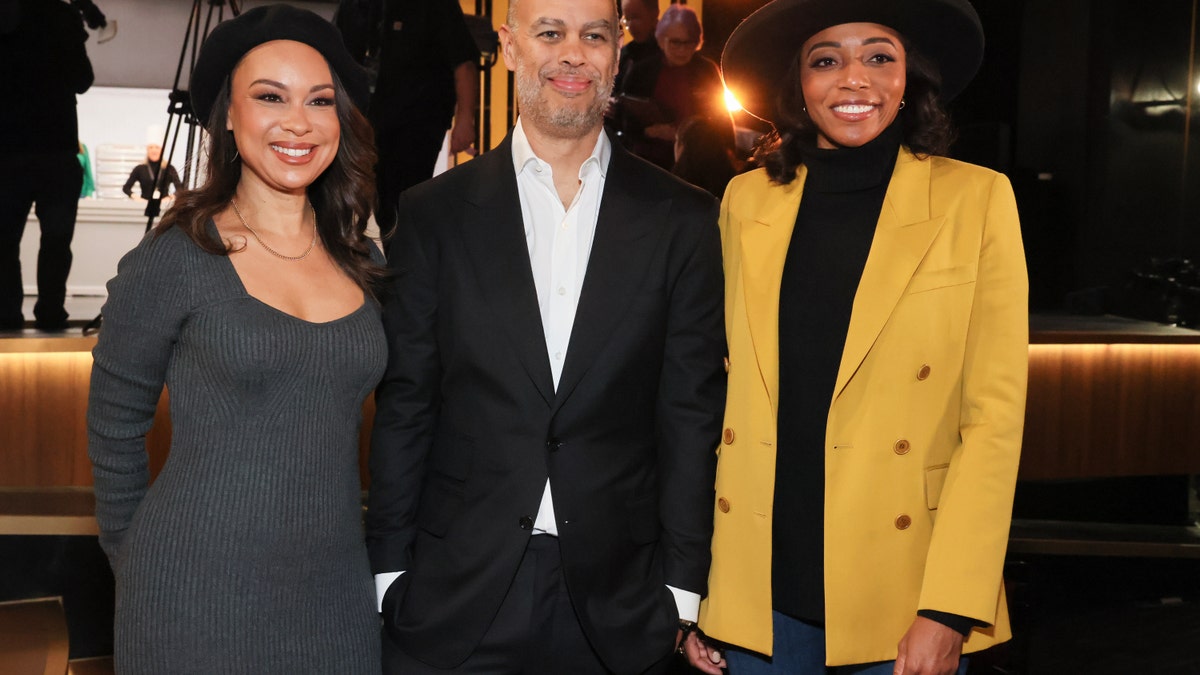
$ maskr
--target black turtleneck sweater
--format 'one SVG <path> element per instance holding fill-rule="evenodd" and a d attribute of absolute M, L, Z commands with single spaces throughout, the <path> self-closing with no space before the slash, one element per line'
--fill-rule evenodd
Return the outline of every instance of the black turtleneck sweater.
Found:
<path fill-rule="evenodd" d="M 802 153 L 807 176 L 782 275 L 779 314 L 779 398 L 773 546 L 773 609 L 813 623 L 824 624 L 823 524 L 824 506 L 824 452 L 826 423 L 857 287 L 866 261 L 900 145 L 900 131 L 895 124 L 865 146 L 830 150 L 807 148 Z"/>
<path fill-rule="evenodd" d="M 812 147 L 802 150 L 807 176 L 782 275 L 779 314 L 779 397 L 772 568 L 774 610 L 814 624 L 824 624 L 824 501 L 825 437 L 827 420 L 855 296 L 901 144 L 901 129 L 895 124 L 863 147 L 828 150 Z M 966 635 L 977 622 L 969 618 L 924 608 L 917 613 Z"/>

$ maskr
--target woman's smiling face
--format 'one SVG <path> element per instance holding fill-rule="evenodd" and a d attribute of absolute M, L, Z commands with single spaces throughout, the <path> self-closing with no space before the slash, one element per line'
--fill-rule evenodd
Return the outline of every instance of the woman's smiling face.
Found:
<path fill-rule="evenodd" d="M 807 110 L 818 131 L 818 146 L 824 148 L 859 147 L 879 136 L 895 119 L 902 103 L 906 84 L 906 54 L 900 34 L 886 26 L 868 23 L 838 24 L 819 32 L 805 42 L 799 54 L 801 84 Z"/>
<path fill-rule="evenodd" d="M 335 101 L 335 91 L 330 68 L 322 55 L 310 46 L 289 40 L 277 40 L 264 43 L 248 52 L 232 73 L 230 104 L 227 127 L 233 133 L 244 170 L 242 180 L 255 179 L 277 191 L 302 194 L 331 164 L 339 148 L 340 130 Z"/>

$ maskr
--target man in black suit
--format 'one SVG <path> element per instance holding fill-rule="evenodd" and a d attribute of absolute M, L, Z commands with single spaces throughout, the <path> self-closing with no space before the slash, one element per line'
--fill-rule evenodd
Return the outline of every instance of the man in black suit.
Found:
<path fill-rule="evenodd" d="M 392 356 L 378 394 L 372 446 L 367 535 L 385 623 L 385 671 L 411 673 L 662 673 L 680 636 L 680 621 L 694 620 L 708 571 L 715 460 L 725 391 L 722 274 L 714 199 L 623 151 L 602 132 L 603 111 L 616 71 L 618 32 L 614 0 L 520 0 L 512 3 L 501 37 L 506 64 L 515 72 L 521 115 L 511 135 L 495 150 L 403 194 L 389 266 L 396 276 L 383 313 Z"/>

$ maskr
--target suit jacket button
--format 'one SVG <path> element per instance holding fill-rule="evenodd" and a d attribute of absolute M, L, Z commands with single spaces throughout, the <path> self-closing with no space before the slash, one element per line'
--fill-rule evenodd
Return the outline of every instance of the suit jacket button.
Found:
<path fill-rule="evenodd" d="M 521 529 L 526 530 L 532 530 L 534 524 L 534 520 L 531 516 L 525 515 L 527 516 L 521 516 L 519 520 L 519 525 Z"/>
<path fill-rule="evenodd" d="M 720 497 L 717 502 L 718 509 L 723 513 L 728 513 L 730 510 L 730 503 L 725 497 Z"/>
<path fill-rule="evenodd" d="M 896 455 L 906 455 L 910 450 L 910 443 L 904 439 L 899 439 L 894 444 L 893 449 Z"/>
<path fill-rule="evenodd" d="M 549 451 L 554 452 L 558 451 L 562 446 L 563 442 L 556 439 L 552 439 L 546 443 L 546 446 Z"/>
<path fill-rule="evenodd" d="M 925 380 L 929 377 L 931 370 L 930 366 L 927 364 L 922 365 L 917 374 L 917 379 L 921 381 Z"/>
<path fill-rule="evenodd" d="M 907 515 L 902 514 L 895 519 L 895 527 L 899 530 L 904 530 L 908 529 L 911 525 L 911 517 Z"/>
<path fill-rule="evenodd" d="M 724 444 L 729 445 L 733 443 L 735 436 L 734 431 L 730 428 L 726 428 L 723 433 L 722 439 Z"/>

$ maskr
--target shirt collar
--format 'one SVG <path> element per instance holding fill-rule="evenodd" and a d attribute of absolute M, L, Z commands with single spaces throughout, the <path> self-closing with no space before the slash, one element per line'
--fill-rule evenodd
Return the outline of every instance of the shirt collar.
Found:
<path fill-rule="evenodd" d="M 536 156 L 523 129 L 522 121 L 519 116 L 512 132 L 511 145 L 515 172 L 519 175 L 532 164 L 536 166 L 549 167 L 548 163 Z M 606 178 L 612 151 L 611 143 L 606 133 L 601 130 L 590 155 L 580 167 L 579 176 L 581 180 L 592 170 L 599 170 L 601 178 Z"/>

